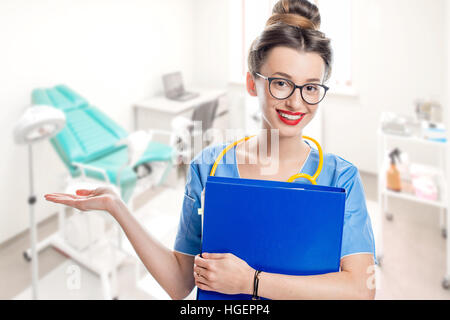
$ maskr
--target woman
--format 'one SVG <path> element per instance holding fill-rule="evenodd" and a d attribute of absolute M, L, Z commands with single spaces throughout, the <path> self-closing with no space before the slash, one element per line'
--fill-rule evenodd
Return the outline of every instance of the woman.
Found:
<path fill-rule="evenodd" d="M 332 54 L 329 40 L 318 29 L 320 25 L 320 15 L 317 7 L 306 0 L 282 0 L 277 3 L 263 33 L 253 44 L 249 54 L 249 71 L 247 75 L 247 90 L 250 95 L 258 97 L 263 116 L 262 131 L 256 136 L 253 144 L 241 144 L 230 150 L 227 157 L 237 161 L 219 165 L 215 176 L 284 181 L 299 172 L 313 175 L 318 165 L 318 152 L 302 140 L 302 132 L 314 117 L 328 89 L 323 84 L 330 77 Z M 78 190 L 76 195 L 54 194 L 46 195 L 47 200 L 71 206 L 81 210 L 106 210 L 118 221 L 146 268 L 173 299 L 184 299 L 196 285 L 203 290 L 211 290 L 227 294 L 252 294 L 255 272 L 246 262 L 231 254 L 217 254 L 203 253 L 200 258 L 201 240 L 201 220 L 196 210 L 200 207 L 201 194 L 213 163 L 225 146 L 220 145 L 206 149 L 191 162 L 185 192 L 182 211 L 174 250 L 167 249 L 145 231 L 130 213 L 124 203 L 110 190 L 103 188 L 92 190 Z M 340 272 L 313 276 L 290 276 L 263 272 L 259 274 L 258 296 L 270 299 L 373 299 L 375 294 L 373 283 L 374 245 L 371 223 L 367 213 L 363 188 L 358 171 L 353 165 L 339 157 L 327 153 L 324 159 L 324 168 L 317 181 L 318 184 L 345 188 L 347 193 Z M 269 136 L 274 129 L 279 133 L 278 147 L 274 145 Z M 269 164 L 262 160 L 262 150 L 266 150 L 270 160 Z M 299 178 L 296 182 L 309 183 Z"/>

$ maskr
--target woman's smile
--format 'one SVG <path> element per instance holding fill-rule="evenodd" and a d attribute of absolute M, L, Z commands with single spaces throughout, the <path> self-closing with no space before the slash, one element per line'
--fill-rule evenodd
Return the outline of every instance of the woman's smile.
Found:
<path fill-rule="evenodd" d="M 291 112 L 277 109 L 277 113 L 280 120 L 284 123 L 291 126 L 295 126 L 299 124 L 302 121 L 306 114 L 304 113 L 299 113 L 301 112 L 295 113 Z"/>

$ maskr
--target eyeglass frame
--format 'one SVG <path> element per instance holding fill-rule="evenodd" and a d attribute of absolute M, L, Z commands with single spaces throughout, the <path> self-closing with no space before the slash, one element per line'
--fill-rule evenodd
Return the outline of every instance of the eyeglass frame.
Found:
<path fill-rule="evenodd" d="M 317 105 L 322 102 L 325 98 L 327 93 L 330 89 L 330 88 L 322 84 L 312 83 L 307 83 L 302 86 L 297 86 L 294 82 L 290 80 L 285 78 L 275 77 L 268 77 L 264 76 L 259 73 L 255 74 L 269 82 L 269 92 L 273 98 L 280 101 L 289 99 L 294 94 L 297 89 L 300 89 L 300 93 L 303 101 L 308 104 L 311 105 Z M 287 81 L 293 84 L 294 88 L 289 96 L 285 98 L 281 99 L 274 96 L 270 88 L 271 84 L 274 80 L 282 80 Z M 326 90 L 325 91 L 324 95 L 320 101 L 316 103 L 311 103 L 305 100 L 303 96 L 303 88 L 309 85 L 317 85 L 322 87 Z"/>

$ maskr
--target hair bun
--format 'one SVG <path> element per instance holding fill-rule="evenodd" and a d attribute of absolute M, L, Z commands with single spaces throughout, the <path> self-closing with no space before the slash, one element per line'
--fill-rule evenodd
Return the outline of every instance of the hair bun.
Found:
<path fill-rule="evenodd" d="M 319 30 L 321 22 L 320 12 L 316 5 L 307 0 L 279 0 L 275 5 L 273 9 L 273 15 L 268 19 L 267 26 L 269 26 L 278 23 L 284 23 L 292 26 L 299 27 L 304 29 L 308 29 Z"/>

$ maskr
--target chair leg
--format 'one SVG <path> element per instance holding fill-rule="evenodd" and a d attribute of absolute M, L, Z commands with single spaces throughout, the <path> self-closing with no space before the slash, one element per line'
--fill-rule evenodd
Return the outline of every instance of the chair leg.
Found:
<path fill-rule="evenodd" d="M 135 264 L 135 279 L 136 285 L 141 279 L 141 263 L 139 259 L 136 259 Z"/>
<path fill-rule="evenodd" d="M 59 236 L 62 238 L 60 239 L 65 239 L 65 222 L 66 210 L 66 206 L 60 206 L 58 213 L 58 228 Z"/>
<path fill-rule="evenodd" d="M 102 292 L 104 300 L 111 300 L 112 298 L 111 291 L 111 287 L 109 281 L 108 273 L 106 272 L 102 272 L 100 275 L 101 282 L 102 286 Z"/>

